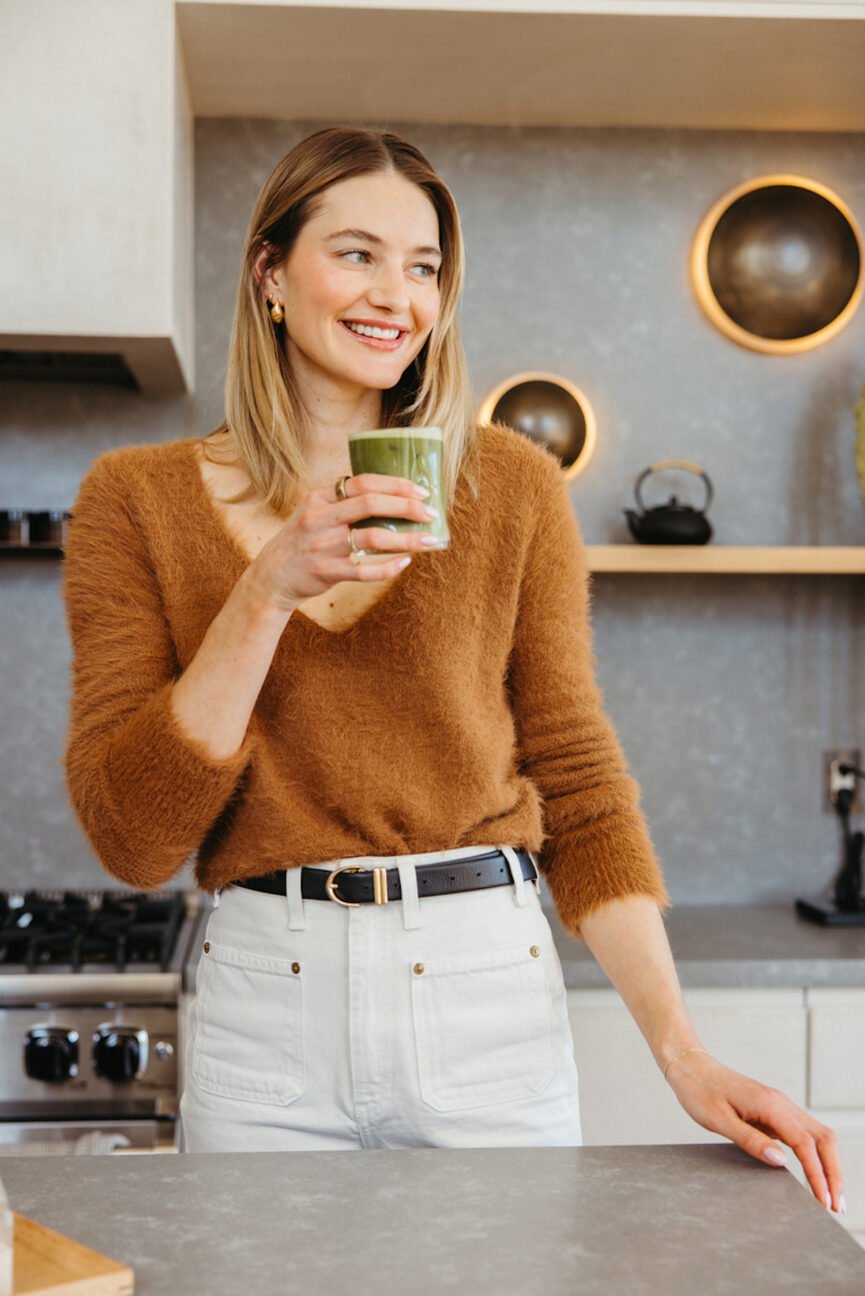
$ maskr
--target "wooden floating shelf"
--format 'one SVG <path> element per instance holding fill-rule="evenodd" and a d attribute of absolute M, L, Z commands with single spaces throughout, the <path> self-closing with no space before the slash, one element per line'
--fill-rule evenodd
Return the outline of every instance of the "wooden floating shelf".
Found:
<path fill-rule="evenodd" d="M 4 556 L 8 555 L 15 556 L 28 555 L 26 556 L 43 555 L 61 557 L 64 551 L 61 546 L 48 542 L 37 542 L 22 544 L 0 541 L 0 555 Z"/>
<path fill-rule="evenodd" d="M 586 545 L 589 567 L 593 573 L 646 573 L 839 575 L 865 575 L 865 546 L 833 547 L 829 546 L 747 547 L 738 546 L 644 545 L 634 543 L 618 545 Z"/>

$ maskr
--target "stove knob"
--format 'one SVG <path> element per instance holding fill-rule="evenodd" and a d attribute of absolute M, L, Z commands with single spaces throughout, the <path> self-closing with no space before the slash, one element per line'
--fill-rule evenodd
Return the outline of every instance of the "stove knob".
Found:
<path fill-rule="evenodd" d="M 96 1074 L 114 1083 L 127 1083 L 141 1075 L 146 1068 L 148 1057 L 147 1032 L 131 1026 L 106 1025 L 98 1028 L 93 1037 L 93 1063 Z"/>
<path fill-rule="evenodd" d="M 30 1077 L 47 1083 L 60 1084 L 78 1075 L 78 1032 L 58 1026 L 35 1026 L 26 1034 L 24 1049 L 24 1063 L 26 1074 Z"/>

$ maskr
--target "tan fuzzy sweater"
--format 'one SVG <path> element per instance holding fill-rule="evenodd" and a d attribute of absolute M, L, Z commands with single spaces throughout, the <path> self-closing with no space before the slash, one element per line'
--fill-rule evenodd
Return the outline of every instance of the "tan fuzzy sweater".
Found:
<path fill-rule="evenodd" d="M 650 895 L 664 912 L 671 904 L 632 779 L 594 677 L 586 555 L 556 457 L 513 430 L 498 426 L 480 429 L 480 499 L 461 480 L 449 517 L 451 549 L 419 554 L 373 606 L 345 631 L 328 630 L 297 610 L 286 625 L 239 752 L 219 761 L 184 733 L 170 706 L 170 693 L 244 569 L 247 560 L 218 515 L 200 474 L 193 438 L 108 451 L 95 461 L 80 486 L 68 537 L 63 586 L 73 650 L 73 688 L 65 772 L 73 806 L 105 869 L 133 889 L 164 885 L 195 852 L 198 884 L 211 891 L 237 878 L 329 859 L 424 852 L 503 842 L 536 851 L 561 921 L 576 936 L 581 918 L 604 901 L 634 893 Z"/>

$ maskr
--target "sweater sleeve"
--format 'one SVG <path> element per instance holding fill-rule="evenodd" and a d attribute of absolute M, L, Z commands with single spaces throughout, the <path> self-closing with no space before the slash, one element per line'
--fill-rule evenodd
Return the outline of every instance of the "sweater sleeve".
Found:
<path fill-rule="evenodd" d="M 203 745 L 185 734 L 172 710 L 171 693 L 180 669 L 141 526 L 137 525 L 120 452 L 108 452 L 93 464 L 79 488 L 68 533 L 63 574 L 63 593 L 72 648 L 72 697 L 64 767 L 70 798 L 81 825 L 107 871 L 136 890 L 161 886 L 183 866 L 229 801 L 252 754 L 249 734 L 238 752 L 228 759 L 213 760 Z"/>
<path fill-rule="evenodd" d="M 641 809 L 639 787 L 630 775 L 616 733 L 604 710 L 601 692 L 595 678 L 589 608 L 589 578 L 585 551 L 557 460 L 547 453 L 548 463 L 542 464 L 542 480 L 535 499 L 535 526 L 525 558 L 508 679 L 516 725 L 520 771 L 532 779 L 542 798 L 545 836 L 538 860 L 564 928 L 576 937 L 582 917 L 609 900 L 634 894 L 651 896 L 663 912 L 672 905 Z"/>

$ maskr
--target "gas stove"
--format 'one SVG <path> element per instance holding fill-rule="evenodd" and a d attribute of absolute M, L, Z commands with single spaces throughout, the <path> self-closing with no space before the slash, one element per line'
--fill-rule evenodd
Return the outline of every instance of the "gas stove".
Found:
<path fill-rule="evenodd" d="M 108 1150 L 118 1147 L 154 1147 L 173 1143 L 178 1104 L 179 1004 L 183 990 L 183 974 L 206 918 L 201 896 L 195 892 L 0 891 L 0 1152 L 79 1150 Z"/>

